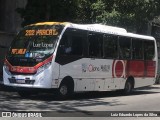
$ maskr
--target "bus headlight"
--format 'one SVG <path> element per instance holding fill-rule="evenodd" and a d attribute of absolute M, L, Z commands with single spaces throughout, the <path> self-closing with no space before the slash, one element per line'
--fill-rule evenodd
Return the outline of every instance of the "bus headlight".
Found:
<path fill-rule="evenodd" d="M 45 64 L 38 68 L 37 73 L 37 74 L 43 72 L 43 71 L 51 66 L 51 62 L 47 62 L 49 63 Z"/>
<path fill-rule="evenodd" d="M 10 74 L 9 69 L 9 67 L 5 62 L 3 66 L 5 71 L 7 74 Z"/>
<path fill-rule="evenodd" d="M 8 67 L 6 63 L 5 62 L 3 66 L 5 70 L 5 71 L 9 71 L 9 65 Z"/>

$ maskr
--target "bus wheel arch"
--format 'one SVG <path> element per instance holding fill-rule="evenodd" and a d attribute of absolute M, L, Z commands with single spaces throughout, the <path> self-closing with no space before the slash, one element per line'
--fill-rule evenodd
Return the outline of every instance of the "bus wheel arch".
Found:
<path fill-rule="evenodd" d="M 68 97 L 74 93 L 74 81 L 72 77 L 68 76 L 63 79 L 62 80 L 59 86 L 58 91 L 58 97 L 62 98 L 63 99 Z"/>
<path fill-rule="evenodd" d="M 123 92 L 126 96 L 127 95 L 131 94 L 134 88 L 135 82 L 134 77 L 133 76 L 129 76 L 126 81 L 125 84 Z"/>

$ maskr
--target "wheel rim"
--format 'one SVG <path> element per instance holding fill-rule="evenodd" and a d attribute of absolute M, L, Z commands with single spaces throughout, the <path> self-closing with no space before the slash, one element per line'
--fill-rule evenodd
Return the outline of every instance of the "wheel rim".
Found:
<path fill-rule="evenodd" d="M 131 91 L 131 87 L 132 87 L 130 82 L 127 82 L 126 87 L 127 88 L 125 88 L 127 93 L 129 93 Z"/>
<path fill-rule="evenodd" d="M 67 86 L 66 85 L 62 85 L 60 89 L 60 93 L 63 95 L 66 95 L 68 92 Z"/>

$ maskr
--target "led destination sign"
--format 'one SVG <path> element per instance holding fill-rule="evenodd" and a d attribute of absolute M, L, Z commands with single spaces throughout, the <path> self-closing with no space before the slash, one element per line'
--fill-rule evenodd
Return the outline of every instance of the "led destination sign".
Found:
<path fill-rule="evenodd" d="M 58 31 L 55 29 L 40 29 L 36 30 L 25 30 L 25 36 L 39 36 L 52 35 L 58 35 Z"/>

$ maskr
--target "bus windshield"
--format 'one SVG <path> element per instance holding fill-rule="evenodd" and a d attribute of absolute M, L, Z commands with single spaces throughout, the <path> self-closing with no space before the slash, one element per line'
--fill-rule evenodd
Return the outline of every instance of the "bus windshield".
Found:
<path fill-rule="evenodd" d="M 18 58 L 22 58 L 28 60 L 34 59 L 37 61 L 41 61 L 45 59 L 51 55 L 54 51 L 57 41 L 61 32 L 63 28 L 63 26 L 61 25 L 40 25 L 36 26 L 28 26 L 26 27 L 21 31 L 19 33 L 15 38 L 12 43 L 7 56 L 8 60 L 10 60 L 11 63 L 13 63 L 13 65 L 18 65 L 16 64 L 15 64 Z M 14 63 L 12 62 L 15 61 Z"/>

